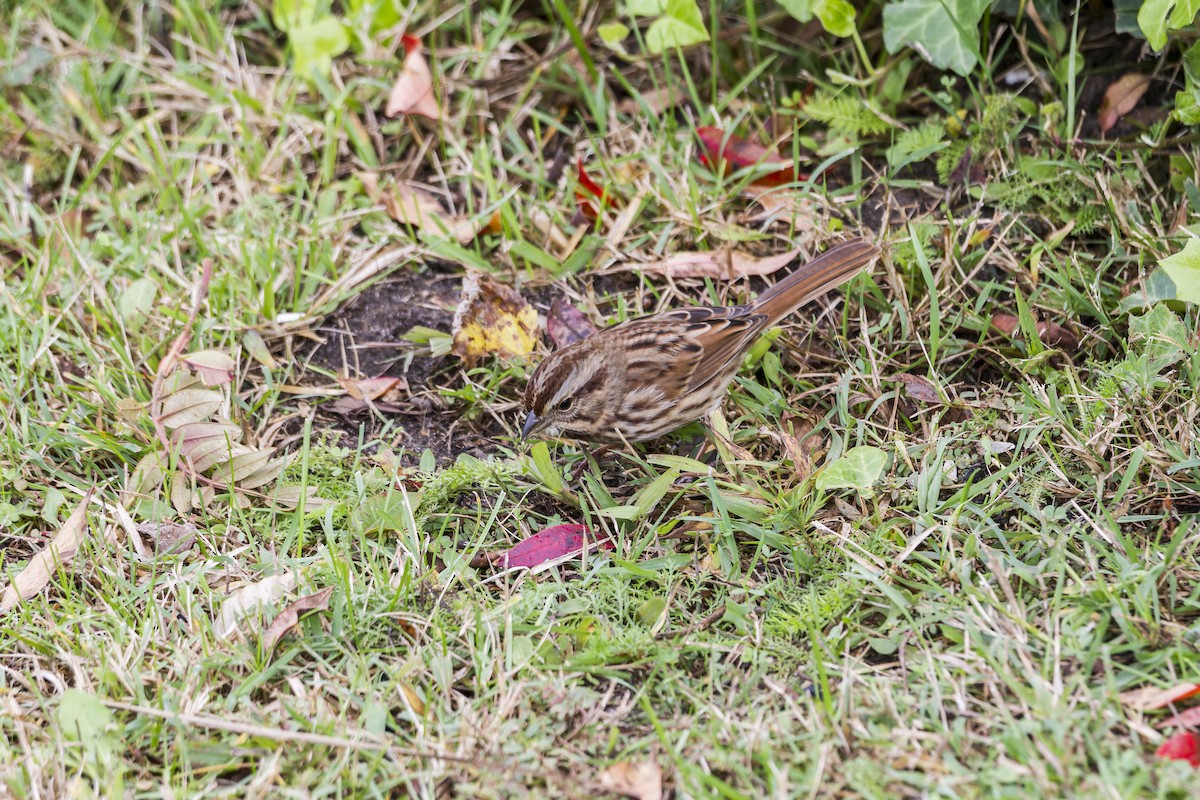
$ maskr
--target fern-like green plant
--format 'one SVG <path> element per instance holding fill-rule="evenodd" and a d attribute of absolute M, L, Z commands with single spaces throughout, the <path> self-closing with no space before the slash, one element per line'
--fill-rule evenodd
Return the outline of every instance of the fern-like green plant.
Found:
<path fill-rule="evenodd" d="M 810 118 L 827 126 L 831 132 L 851 138 L 866 135 L 879 135 L 891 131 L 892 125 L 881 117 L 858 98 L 848 94 L 835 95 L 826 91 L 817 91 L 804 106 L 804 113 Z"/>
<path fill-rule="evenodd" d="M 893 145 L 887 151 L 887 161 L 894 170 L 898 170 L 905 166 L 922 161 L 934 154 L 950 146 L 950 142 L 946 140 L 945 125 L 939 120 L 934 119 L 927 121 L 916 127 L 903 131 L 896 135 Z"/>

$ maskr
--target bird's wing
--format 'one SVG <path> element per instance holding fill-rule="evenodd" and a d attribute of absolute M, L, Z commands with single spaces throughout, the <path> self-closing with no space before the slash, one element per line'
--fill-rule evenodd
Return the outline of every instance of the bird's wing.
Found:
<path fill-rule="evenodd" d="M 627 368 L 629 378 L 635 385 L 653 382 L 675 391 L 667 391 L 668 399 L 674 399 L 671 395 L 694 391 L 716 378 L 722 378 L 736 369 L 742 355 L 760 332 L 766 320 L 765 315 L 753 313 L 745 306 L 725 307 L 695 307 L 675 310 L 625 323 L 634 334 L 629 341 Z"/>

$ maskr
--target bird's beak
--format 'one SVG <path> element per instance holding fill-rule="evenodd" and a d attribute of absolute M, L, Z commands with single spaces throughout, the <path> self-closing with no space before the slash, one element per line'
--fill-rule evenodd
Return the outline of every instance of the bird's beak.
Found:
<path fill-rule="evenodd" d="M 541 421 L 539 417 L 531 410 L 528 414 L 523 427 L 521 437 L 523 439 L 527 439 L 538 426 Z"/>

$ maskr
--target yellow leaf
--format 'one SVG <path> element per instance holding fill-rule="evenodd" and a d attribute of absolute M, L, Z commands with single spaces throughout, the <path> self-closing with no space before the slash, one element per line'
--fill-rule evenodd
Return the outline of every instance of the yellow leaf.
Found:
<path fill-rule="evenodd" d="M 469 273 L 465 280 L 461 299 L 454 317 L 452 352 L 463 360 L 469 368 L 474 366 L 482 356 L 492 354 L 503 356 L 525 356 L 532 352 L 538 341 L 537 313 L 515 290 L 486 278 L 477 273 Z"/>

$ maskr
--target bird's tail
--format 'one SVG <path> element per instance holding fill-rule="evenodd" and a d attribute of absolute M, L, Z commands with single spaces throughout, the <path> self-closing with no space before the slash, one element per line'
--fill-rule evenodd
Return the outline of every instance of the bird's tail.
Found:
<path fill-rule="evenodd" d="M 881 252 L 879 248 L 863 239 L 857 238 L 840 244 L 802 265 L 759 296 L 753 304 L 753 312 L 767 314 L 766 326 L 772 325 L 811 300 L 842 284 L 860 272 L 876 259 Z"/>

